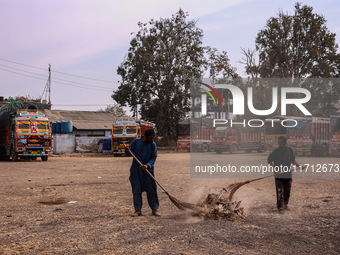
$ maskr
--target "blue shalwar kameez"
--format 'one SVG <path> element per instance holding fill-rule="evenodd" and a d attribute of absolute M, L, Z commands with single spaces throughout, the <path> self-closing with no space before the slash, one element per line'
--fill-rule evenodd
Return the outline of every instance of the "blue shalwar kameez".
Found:
<path fill-rule="evenodd" d="M 150 177 L 146 171 L 142 169 L 137 161 L 134 158 L 130 170 L 130 175 L 129 179 L 131 183 L 133 195 L 133 201 L 136 212 L 142 209 L 142 192 L 145 191 L 147 192 L 147 198 L 150 208 L 154 211 L 158 210 L 159 204 L 157 193 L 157 187 L 155 181 Z M 137 138 L 133 140 L 129 146 L 130 149 L 142 164 L 148 166 L 148 170 L 154 177 L 154 164 L 156 160 L 157 156 L 157 147 L 155 142 L 151 143 L 145 143 L 141 138 Z"/>

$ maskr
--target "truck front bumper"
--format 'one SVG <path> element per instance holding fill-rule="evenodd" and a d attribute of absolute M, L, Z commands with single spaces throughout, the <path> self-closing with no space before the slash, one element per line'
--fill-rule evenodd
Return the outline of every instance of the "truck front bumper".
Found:
<path fill-rule="evenodd" d="M 15 150 L 17 150 L 18 156 L 37 157 L 45 156 L 49 156 L 52 149 L 51 147 L 19 147 Z"/>

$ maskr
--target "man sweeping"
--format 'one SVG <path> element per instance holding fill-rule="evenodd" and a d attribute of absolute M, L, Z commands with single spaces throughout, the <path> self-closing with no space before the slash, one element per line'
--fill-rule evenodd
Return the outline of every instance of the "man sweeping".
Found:
<path fill-rule="evenodd" d="M 273 150 L 268 157 L 268 163 L 275 168 L 280 170 L 280 172 L 275 172 L 276 176 L 275 175 L 275 180 L 277 199 L 277 207 L 279 212 L 282 213 L 284 210 L 288 210 L 288 203 L 289 201 L 292 182 L 292 173 L 290 170 L 292 164 L 296 165 L 297 167 L 301 166 L 296 162 L 294 153 L 292 149 L 287 146 L 287 138 L 281 135 L 278 139 L 278 143 L 279 147 Z"/>
<path fill-rule="evenodd" d="M 146 191 L 147 195 L 148 204 L 152 210 L 152 215 L 156 216 L 160 216 L 158 211 L 159 203 L 157 193 L 157 187 L 155 182 L 148 174 L 145 170 L 146 168 L 154 177 L 154 166 L 157 156 L 157 147 L 154 141 L 155 133 L 153 129 L 147 129 L 145 132 L 143 137 L 134 139 L 129 146 L 129 148 L 131 151 L 138 159 L 143 165 L 142 167 L 134 158 L 130 170 L 130 175 L 129 179 L 132 187 L 133 200 L 135 211 L 131 216 L 133 217 L 137 217 L 142 215 L 142 192 Z M 130 152 L 125 152 L 128 154 Z"/>

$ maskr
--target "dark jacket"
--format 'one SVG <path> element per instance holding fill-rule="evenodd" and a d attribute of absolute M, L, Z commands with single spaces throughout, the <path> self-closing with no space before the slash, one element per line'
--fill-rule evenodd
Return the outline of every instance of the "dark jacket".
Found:
<path fill-rule="evenodd" d="M 290 169 L 291 165 L 295 160 L 295 156 L 293 151 L 290 147 L 286 146 L 282 146 L 284 147 L 279 147 L 275 149 L 269 154 L 268 159 L 268 164 L 272 163 L 273 162 L 274 163 L 274 167 L 286 167 L 284 168 Z M 275 176 L 275 178 L 282 179 L 288 179 L 292 178 L 292 172 L 288 172 Z"/>

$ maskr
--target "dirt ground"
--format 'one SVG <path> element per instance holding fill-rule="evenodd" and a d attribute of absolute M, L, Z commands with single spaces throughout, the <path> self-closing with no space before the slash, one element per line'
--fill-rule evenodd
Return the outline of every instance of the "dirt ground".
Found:
<path fill-rule="evenodd" d="M 199 219 L 177 209 L 159 188 L 160 209 L 161 217 L 152 216 L 144 195 L 143 217 L 134 218 L 129 216 L 133 211 L 131 188 L 128 180 L 131 157 L 100 156 L 96 157 L 79 154 L 75 156 L 50 157 L 48 162 L 36 161 L 0 162 L 0 254 L 322 254 L 340 254 L 340 179 L 294 179 L 289 211 L 284 214 L 277 213 L 275 206 L 275 196 L 274 179 L 269 179 L 249 184 L 241 188 L 235 195 L 246 209 L 246 219 L 231 222 Z M 164 153 L 159 153 L 155 168 L 156 177 L 173 195 L 187 202 L 198 202 L 199 198 L 213 189 L 220 189 L 235 181 L 231 179 L 190 179 L 190 157 L 188 153 Z M 233 160 L 245 161 L 249 158 L 265 162 L 267 153 L 240 154 L 233 155 Z M 338 162 L 340 159 L 330 158 L 329 161 Z M 305 158 L 300 158 L 302 164 Z"/>

